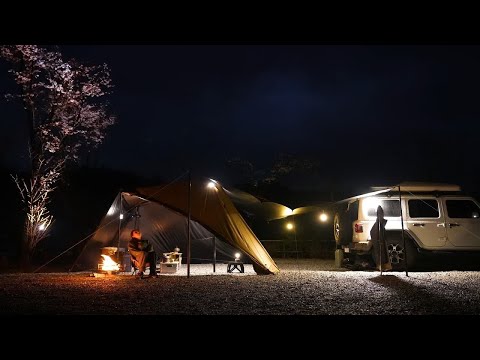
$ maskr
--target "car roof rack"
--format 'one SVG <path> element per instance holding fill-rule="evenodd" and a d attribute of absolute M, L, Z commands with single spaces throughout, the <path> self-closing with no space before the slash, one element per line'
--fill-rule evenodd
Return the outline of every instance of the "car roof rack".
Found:
<path fill-rule="evenodd" d="M 433 195 L 437 197 L 443 195 L 463 195 L 460 185 L 451 184 L 418 182 L 405 182 L 392 186 L 373 186 L 370 188 L 374 191 L 355 196 L 335 202 L 338 203 L 351 202 L 361 198 L 373 196 L 384 195 L 388 196 L 413 194 L 418 195 Z M 400 186 L 400 192 L 397 190 Z"/>

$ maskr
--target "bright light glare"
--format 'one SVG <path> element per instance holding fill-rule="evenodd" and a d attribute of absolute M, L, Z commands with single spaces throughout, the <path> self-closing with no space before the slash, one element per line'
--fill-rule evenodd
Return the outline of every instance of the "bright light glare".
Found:
<path fill-rule="evenodd" d="M 121 213 L 119 216 L 120 219 L 122 220 L 124 217 L 125 216 Z"/>
<path fill-rule="evenodd" d="M 320 213 L 319 219 L 321 222 L 325 222 L 329 219 L 328 218 L 327 214 L 323 213 L 321 215 Z"/>
<path fill-rule="evenodd" d="M 287 207 L 288 208 L 283 209 L 283 217 L 287 217 L 291 215 L 292 215 L 293 211 L 293 210 Z"/>
<path fill-rule="evenodd" d="M 46 228 L 44 223 L 40 224 L 38 228 L 40 231 L 44 231 L 45 229 Z"/>
<path fill-rule="evenodd" d="M 211 181 L 211 182 L 208 183 L 207 186 L 210 190 L 211 189 L 215 188 L 215 183 Z"/>
<path fill-rule="evenodd" d="M 239 253 L 235 253 L 235 259 L 238 260 L 240 258 L 241 254 Z"/>
<path fill-rule="evenodd" d="M 295 226 L 291 223 L 288 223 L 287 222 L 286 227 L 288 230 L 292 230 L 294 227 Z"/>
<path fill-rule="evenodd" d="M 381 204 L 381 200 L 377 198 L 371 197 L 372 198 L 368 198 L 364 199 L 363 204 L 363 212 L 366 214 L 368 214 L 369 209 L 374 209 L 375 214 L 376 213 L 377 207 Z"/>

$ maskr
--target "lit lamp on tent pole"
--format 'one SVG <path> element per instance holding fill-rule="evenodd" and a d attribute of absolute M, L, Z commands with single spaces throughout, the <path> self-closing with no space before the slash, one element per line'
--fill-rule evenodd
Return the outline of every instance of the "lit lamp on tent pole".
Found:
<path fill-rule="evenodd" d="M 294 239 L 296 243 L 297 239 L 297 236 L 295 224 L 293 222 L 289 222 L 286 224 L 286 228 L 289 232 L 292 231 L 293 231 L 294 235 Z"/>
<path fill-rule="evenodd" d="M 212 180 L 207 183 L 207 187 L 209 190 L 213 190 L 218 191 L 215 181 Z"/>

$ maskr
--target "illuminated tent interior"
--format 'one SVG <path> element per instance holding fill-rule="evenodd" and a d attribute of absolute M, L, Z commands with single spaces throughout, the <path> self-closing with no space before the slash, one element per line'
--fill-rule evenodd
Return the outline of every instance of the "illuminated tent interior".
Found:
<path fill-rule="evenodd" d="M 213 262 L 213 236 L 216 240 L 217 262 L 233 261 L 235 251 L 239 251 L 249 258 L 257 274 L 275 274 L 279 272 L 278 267 L 238 211 L 229 196 L 219 183 L 206 180 L 197 179 L 191 181 L 191 189 L 189 198 L 189 183 L 185 181 L 174 182 L 164 186 L 159 186 L 140 188 L 134 193 L 123 192 L 118 194 L 107 213 L 102 220 L 97 230 L 87 244 L 77 260 L 76 265 L 82 268 L 94 269 L 99 260 L 100 248 L 111 246 L 127 249 L 131 230 L 137 228 L 141 230 L 144 238 L 150 241 L 158 254 L 173 251 L 174 247 L 179 247 L 185 262 L 187 251 L 189 204 L 190 206 L 191 262 Z"/>

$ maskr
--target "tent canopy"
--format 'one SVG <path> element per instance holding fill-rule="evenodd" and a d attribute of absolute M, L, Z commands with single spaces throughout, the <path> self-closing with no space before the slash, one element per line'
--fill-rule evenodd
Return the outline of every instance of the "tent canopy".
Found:
<path fill-rule="evenodd" d="M 78 263 L 92 265 L 98 261 L 100 247 L 115 246 L 126 248 L 132 229 L 139 228 L 146 239 L 151 241 L 157 253 L 168 252 L 179 246 L 184 254 L 187 249 L 189 201 L 189 181 L 180 181 L 161 186 L 138 188 L 135 194 L 123 192 L 118 195 L 80 257 Z M 278 267 L 237 210 L 221 185 L 215 181 L 212 187 L 207 186 L 210 179 L 192 179 L 191 186 L 191 254 L 192 260 L 208 260 L 212 258 L 213 239 L 216 238 L 217 260 L 232 260 L 237 248 L 251 259 L 256 273 L 267 274 L 275 274 L 279 272 Z M 123 213 L 123 219 L 119 218 Z"/>
<path fill-rule="evenodd" d="M 263 201 L 252 195 L 237 189 L 229 190 L 225 189 L 225 191 L 237 208 L 266 221 L 277 220 L 287 218 L 291 216 L 300 215 L 315 212 L 321 213 L 330 207 L 330 204 L 309 205 L 292 209 L 282 204 L 269 201 Z"/>

